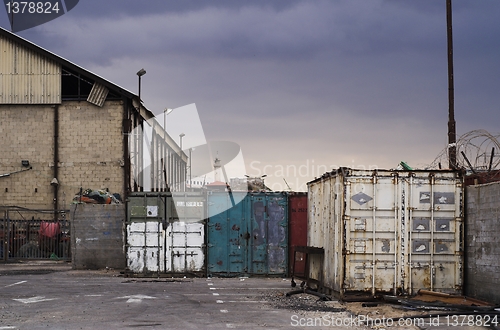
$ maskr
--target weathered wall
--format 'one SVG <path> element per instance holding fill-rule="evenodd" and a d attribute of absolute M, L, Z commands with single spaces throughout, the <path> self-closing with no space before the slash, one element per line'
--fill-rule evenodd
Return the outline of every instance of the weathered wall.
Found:
<path fill-rule="evenodd" d="M 78 193 L 80 187 L 94 189 L 107 189 L 112 193 L 119 193 L 123 196 L 124 171 L 122 166 L 123 162 L 123 142 L 122 127 L 123 107 L 121 101 L 106 101 L 102 109 L 87 102 L 75 102 L 65 102 L 60 106 L 59 169 L 59 179 L 61 187 L 59 193 L 60 200 L 70 203 L 75 194 Z"/>
<path fill-rule="evenodd" d="M 123 197 L 123 180 L 124 182 L 122 121 L 123 107 L 120 101 L 106 101 L 102 109 L 87 102 L 65 101 L 59 108 L 59 172 L 58 176 L 59 186 L 58 198 L 60 209 L 67 209 L 80 187 L 95 189 L 107 189 L 112 193 L 120 193 Z M 0 135 L 2 139 L 0 146 L 0 175 L 22 169 L 21 160 L 29 160 L 32 170 L 0 178 L 0 205 L 12 205 L 40 209 L 53 209 L 53 188 L 50 183 L 54 176 L 54 107 L 45 105 L 0 105 Z"/>
<path fill-rule="evenodd" d="M 54 109 L 46 105 L 0 105 L 0 134 L 1 138 L 0 149 L 0 175 L 24 169 L 21 165 L 21 160 L 29 160 L 32 170 L 20 173 L 13 174 L 7 177 L 0 177 L 0 205 L 16 205 L 25 207 L 29 206 L 33 208 L 52 208 L 53 193 L 50 184 L 53 177 L 51 164 L 53 164 L 53 144 Z"/>
<path fill-rule="evenodd" d="M 465 271 L 466 275 L 465 291 L 466 295 L 496 303 L 500 303 L 500 292 L 498 289 L 500 286 L 500 245 L 499 241 L 500 231 L 499 225 L 500 221 L 500 182 L 480 185 L 466 187 L 466 267 Z"/>
<path fill-rule="evenodd" d="M 107 267 L 115 269 L 124 269 L 126 264 L 124 249 L 124 240 L 125 204 L 108 205 L 88 204 L 73 204 L 71 208 L 71 229 L 72 245 L 71 243 L 73 269 L 103 269 Z"/>

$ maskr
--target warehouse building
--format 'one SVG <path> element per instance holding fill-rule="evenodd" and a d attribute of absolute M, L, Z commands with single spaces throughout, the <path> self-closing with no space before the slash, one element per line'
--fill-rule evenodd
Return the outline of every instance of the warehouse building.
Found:
<path fill-rule="evenodd" d="M 146 185 L 154 191 L 183 191 L 184 187 L 187 159 L 186 155 L 155 119 L 153 113 L 144 106 L 139 96 L 67 60 L 0 27 L 0 135 L 0 218 L 4 220 L 1 239 L 8 240 L 12 244 L 18 239 L 17 245 L 33 240 L 34 233 L 40 233 L 40 220 L 59 222 L 68 219 L 67 211 L 75 196 L 88 189 L 113 196 L 113 201 L 125 199 L 130 193 L 143 191 Z M 143 128 L 147 125 L 152 128 L 152 143 L 145 148 Z M 151 165 L 144 171 L 144 153 L 151 149 Z M 12 220 L 34 220 L 28 226 Z M 8 253 L 2 254 L 5 259 L 15 253 L 10 248 Z"/>

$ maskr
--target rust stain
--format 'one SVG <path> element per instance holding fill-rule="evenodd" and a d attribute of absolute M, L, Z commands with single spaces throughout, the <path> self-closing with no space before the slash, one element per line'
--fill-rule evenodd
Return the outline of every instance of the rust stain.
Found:
<path fill-rule="evenodd" d="M 215 230 L 219 231 L 223 228 L 221 228 L 221 224 L 220 223 L 216 223 L 215 226 Z"/>
<path fill-rule="evenodd" d="M 218 260 L 220 261 L 217 261 L 217 265 L 222 266 L 223 263 L 222 260 Z"/>
<path fill-rule="evenodd" d="M 241 230 L 239 229 L 241 228 L 237 225 L 235 223 L 232 227 L 232 230 L 237 231 Z"/>

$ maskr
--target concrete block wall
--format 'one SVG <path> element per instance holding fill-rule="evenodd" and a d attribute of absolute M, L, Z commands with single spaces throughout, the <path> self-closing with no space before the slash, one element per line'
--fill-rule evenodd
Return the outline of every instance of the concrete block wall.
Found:
<path fill-rule="evenodd" d="M 106 267 L 114 269 L 124 269 L 126 265 L 126 260 L 124 250 L 124 229 L 126 210 L 124 204 L 107 205 L 91 204 L 72 204 L 71 209 L 71 247 L 73 268 L 82 270 L 87 269 L 105 269 Z"/>
<path fill-rule="evenodd" d="M 61 186 L 59 193 L 59 198 L 69 203 L 79 191 L 80 187 L 94 189 L 106 189 L 113 193 L 118 193 L 123 196 L 124 171 L 123 166 L 123 144 L 122 125 L 123 109 L 121 101 L 107 101 L 102 108 L 93 105 L 87 102 L 75 102 L 65 102 L 60 106 L 59 171 L 59 179 Z"/>
<path fill-rule="evenodd" d="M 0 177 L 0 205 L 15 205 L 36 208 L 52 208 L 53 192 L 50 183 L 53 177 L 53 172 L 50 166 L 53 161 L 53 145 L 54 109 L 49 105 L 0 105 L 0 134 L 1 138 L 0 149 L 0 175 L 24 169 L 21 165 L 21 160 L 28 160 L 33 169 L 25 172 L 13 174 L 8 177 Z"/>
<path fill-rule="evenodd" d="M 465 234 L 466 246 L 465 294 L 469 296 L 500 304 L 500 225 L 500 182 L 485 184 L 466 187 L 466 230 Z"/>
<path fill-rule="evenodd" d="M 59 209 L 68 209 L 75 194 L 79 192 L 80 187 L 95 189 L 107 189 L 112 193 L 119 193 L 123 196 L 123 184 L 124 178 L 122 121 L 123 109 L 121 101 L 106 101 L 103 107 L 97 107 L 85 101 L 65 101 L 59 107 L 59 178 Z M 22 169 L 21 160 L 29 160 L 33 170 L 15 174 L 8 177 L 0 177 L 0 205 L 20 206 L 35 209 L 53 209 L 53 189 L 50 183 L 54 176 L 54 108 L 49 105 L 0 105 L 0 134 L 2 138 L 0 145 L 0 175 Z"/>

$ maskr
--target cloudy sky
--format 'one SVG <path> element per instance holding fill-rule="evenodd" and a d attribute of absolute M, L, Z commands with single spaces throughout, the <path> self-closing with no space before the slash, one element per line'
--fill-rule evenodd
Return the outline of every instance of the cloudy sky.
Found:
<path fill-rule="evenodd" d="M 252 176 L 267 174 L 266 183 L 278 191 L 287 189 L 284 178 L 294 190 L 306 190 L 305 182 L 337 166 L 394 168 L 402 159 L 414 167 L 425 168 L 447 146 L 448 99 L 446 25 L 446 0 L 314 0 L 190 1 L 82 0 L 75 8 L 65 15 L 45 24 L 18 33 L 23 37 L 133 92 L 137 92 L 137 71 L 143 67 L 147 72 L 142 81 L 142 98 L 146 106 L 158 115 L 165 107 L 176 108 L 195 103 L 207 140 L 233 141 L 241 146 L 247 173 Z M 500 132 L 500 63 L 500 0 L 453 0 L 454 67 L 455 75 L 455 109 L 458 135 L 477 129 L 484 129 L 496 134 Z M 6 13 L 0 12 L 0 26 L 10 29 Z M 190 144 L 190 136 L 186 134 L 184 143 Z M 175 128 L 168 126 L 176 137 Z"/>

